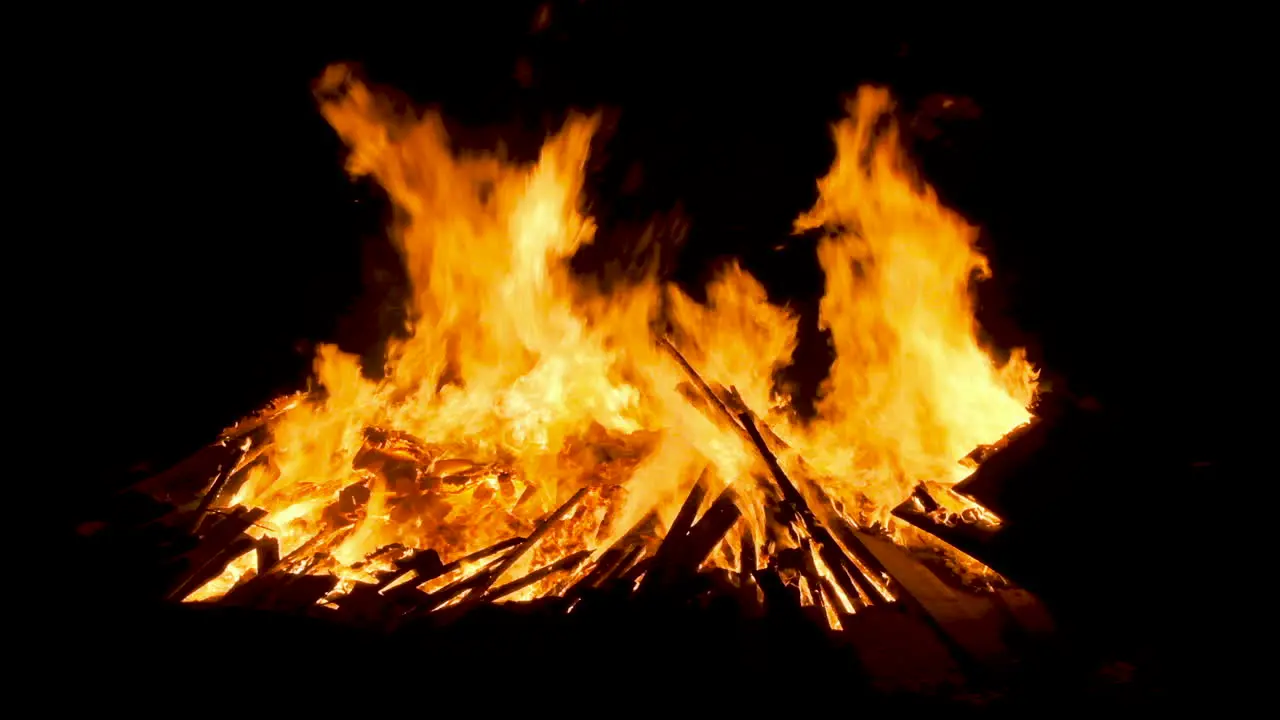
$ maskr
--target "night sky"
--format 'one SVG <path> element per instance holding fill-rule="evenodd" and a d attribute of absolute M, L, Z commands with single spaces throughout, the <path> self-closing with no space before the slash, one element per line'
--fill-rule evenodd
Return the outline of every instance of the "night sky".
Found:
<path fill-rule="evenodd" d="M 620 245 L 652 218 L 682 217 L 690 229 L 671 275 L 697 285 L 723 256 L 739 255 L 778 300 L 805 310 L 822 291 L 809 239 L 776 251 L 833 157 L 828 125 L 840 116 L 843 100 L 863 82 L 887 83 L 910 119 L 937 93 L 972 99 L 979 117 L 934 119 L 935 132 L 917 132 L 913 153 L 947 202 L 980 227 L 996 276 L 982 291 L 980 317 L 998 343 L 1027 345 L 1048 373 L 1162 428 L 1204 441 L 1217 402 L 1206 360 L 1225 346 L 1205 324 L 1215 313 L 1215 265 L 1205 224 L 1190 212 L 1212 177 L 1190 168 L 1203 113 L 1192 100 L 1203 83 L 1133 27 L 1082 20 L 890 21 L 862 12 L 795 3 L 702 16 L 677 3 L 552 3 L 549 25 L 535 33 L 536 3 L 468 3 L 463 9 L 353 19 L 345 15 L 248 23 L 215 18 L 171 34 L 120 28 L 85 41 L 80 62 L 45 89 L 58 103 L 74 185 L 50 225 L 77 239 L 55 264 L 71 346 L 66 381 L 87 396 L 85 423 L 100 430 L 83 450 L 86 475 L 115 476 L 144 460 L 160 465 L 210 440 L 220 427 L 306 380 L 314 342 L 331 340 L 364 352 L 384 334 L 382 306 L 395 293 L 397 259 L 383 232 L 390 214 L 375 189 L 344 176 L 341 145 L 316 112 L 309 85 L 329 62 L 358 61 L 373 82 L 397 87 L 419 104 L 440 107 L 460 146 L 493 147 L 500 138 L 514 155 L 530 154 L 571 108 L 603 110 L 606 121 L 587 185 L 604 244 Z M 811 363 L 822 354 L 812 346 L 801 354 Z"/>

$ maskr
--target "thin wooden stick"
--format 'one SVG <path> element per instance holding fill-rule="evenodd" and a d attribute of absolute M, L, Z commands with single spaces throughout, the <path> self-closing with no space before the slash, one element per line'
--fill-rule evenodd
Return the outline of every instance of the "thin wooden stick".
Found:
<path fill-rule="evenodd" d="M 849 569 L 855 567 L 826 527 L 819 522 L 799 491 L 783 470 L 756 427 L 749 412 L 744 412 L 739 417 L 782 492 L 785 501 L 791 504 L 807 532 L 816 544 L 819 556 L 830 571 L 836 584 L 850 599 L 861 596 L 857 583 Z"/>
<path fill-rule="evenodd" d="M 506 555 L 485 582 L 476 589 L 472 596 L 478 598 L 516 562 L 527 552 L 572 508 L 587 494 L 588 488 L 582 487 L 573 496 L 542 521 L 538 527 L 529 535 L 527 539 Z"/>
<path fill-rule="evenodd" d="M 195 511 L 191 524 L 192 533 L 198 533 L 203 525 L 211 509 L 217 501 L 227 483 L 238 468 L 245 454 L 244 450 L 234 449 L 232 453 L 218 468 L 218 472 L 212 484 L 201 500 Z"/>
<path fill-rule="evenodd" d="M 554 573 L 574 569 L 590 556 L 591 550 L 582 550 L 567 556 L 536 570 L 517 580 L 502 585 L 487 592 L 481 599 L 492 602 L 512 593 L 516 592 L 536 583 Z"/>
<path fill-rule="evenodd" d="M 436 608 L 446 603 L 464 591 L 472 591 L 483 585 L 487 587 L 493 583 L 495 568 L 481 568 L 476 572 L 458 580 L 432 593 L 424 594 L 424 598 L 408 613 L 413 615 L 431 612 Z M 503 557 L 508 557 L 517 551 L 513 550 Z M 499 565 L 503 561 L 499 560 Z"/>
<path fill-rule="evenodd" d="M 597 560 L 591 570 L 566 591 L 564 595 L 567 598 L 576 598 L 589 589 L 595 587 L 615 570 L 642 534 L 648 531 L 657 521 L 656 513 L 651 511 L 612 544 Z"/>
<path fill-rule="evenodd" d="M 391 589 L 388 593 L 407 593 L 436 578 L 452 572 L 465 564 L 477 561 L 513 547 L 525 541 L 526 537 L 516 536 L 504 540 L 441 565 L 425 569 L 412 562 L 401 565 L 397 563 L 397 571 L 379 579 L 378 588 L 385 588 L 411 570 L 419 573 L 414 578 Z"/>
<path fill-rule="evenodd" d="M 731 428 L 740 434 L 749 442 L 750 438 L 739 423 L 734 414 L 668 338 L 664 337 L 659 339 L 662 346 L 669 352 L 693 382 L 718 412 L 723 420 Z"/>

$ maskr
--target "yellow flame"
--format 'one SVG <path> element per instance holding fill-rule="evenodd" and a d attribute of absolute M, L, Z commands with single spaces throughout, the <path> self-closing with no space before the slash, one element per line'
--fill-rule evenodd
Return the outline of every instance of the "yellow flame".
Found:
<path fill-rule="evenodd" d="M 938 202 L 935 192 L 916 177 L 901 150 L 896 123 L 885 121 L 893 108 L 887 90 L 863 87 L 850 107 L 850 117 L 834 127 L 838 158 L 829 174 L 819 182 L 819 202 L 796 221 L 796 229 L 827 228 L 817 253 L 828 284 L 820 306 L 820 324 L 831 333 L 836 357 L 817 409 L 819 420 L 806 430 L 802 455 L 826 474 L 863 493 L 881 507 L 894 507 L 921 481 L 957 482 L 970 472 L 957 461 L 979 445 L 991 443 L 1030 419 L 1028 408 L 1035 396 L 1036 372 L 1019 349 L 1002 367 L 979 345 L 969 284 L 989 271 L 986 259 L 974 247 L 978 231 Z"/>
<path fill-rule="evenodd" d="M 411 324 L 391 346 L 381 379 L 370 379 L 355 357 L 332 346 L 321 347 L 314 362 L 317 392 L 271 421 L 271 441 L 230 502 L 268 510 L 264 523 L 296 568 L 336 573 L 343 585 L 370 580 L 394 558 L 370 553 L 389 544 L 436 549 L 447 560 L 530 531 L 541 518 L 584 485 L 593 490 L 505 575 L 507 580 L 579 550 L 602 547 L 653 509 L 668 525 L 700 471 L 710 464 L 713 491 L 760 473 L 759 459 L 738 433 L 688 397 L 687 375 L 656 340 L 653 323 L 664 318 L 675 327 L 687 356 L 711 383 L 731 388 L 809 463 L 828 492 L 847 503 L 891 508 L 920 481 L 955 482 L 966 472 L 957 462 L 977 445 L 992 442 L 1027 419 L 1036 376 L 1021 354 L 999 367 L 977 342 L 968 282 L 987 265 L 973 245 L 975 232 L 909 172 L 893 130 L 874 132 L 891 106 L 884 90 L 863 90 L 836 131 L 837 157 L 816 206 L 797 221 L 797 228 L 829 228 L 818 253 L 827 281 L 820 319 L 833 338 L 837 356 L 814 422 L 800 425 L 773 386 L 774 373 L 790 363 L 799 319 L 769 302 L 760 283 L 738 265 L 730 266 L 709 286 L 705 305 L 653 278 L 603 293 L 573 276 L 567 262 L 596 232 L 580 205 L 584 166 L 597 123 L 592 117 L 572 116 L 530 167 L 452 150 L 439 118 L 396 110 L 342 66 L 330 68 L 317 84 L 322 113 L 350 149 L 349 171 L 378 181 L 401 214 L 395 234 L 412 287 Z M 765 537 L 764 502 L 749 481 L 739 494 L 753 537 Z M 248 570 L 245 559 L 192 597 L 217 597 Z M 554 575 L 514 596 L 534 597 L 564 584 Z"/>

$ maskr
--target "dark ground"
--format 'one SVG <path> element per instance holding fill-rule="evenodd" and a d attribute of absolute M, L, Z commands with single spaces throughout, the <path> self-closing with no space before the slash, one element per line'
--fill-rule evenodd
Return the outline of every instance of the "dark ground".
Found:
<path fill-rule="evenodd" d="M 343 176 L 339 143 L 315 112 L 308 84 L 332 60 L 361 60 L 373 80 L 401 88 L 421 103 L 440 105 L 464 144 L 489 145 L 499 136 L 517 152 L 533 146 L 569 107 L 606 109 L 610 127 L 590 186 L 603 237 L 624 238 L 655 215 L 680 209 L 691 227 L 674 275 L 695 284 L 724 254 L 740 255 L 777 298 L 805 309 L 822 291 L 806 241 L 773 253 L 832 159 L 826 125 L 840 116 L 840 98 L 865 81 L 887 83 L 909 110 L 934 93 L 971 97 L 983 112 L 977 120 L 943 122 L 941 136 L 914 147 L 927 175 L 949 203 L 983 227 L 996 278 L 983 289 L 983 323 L 999 344 L 1030 346 L 1033 358 L 1078 395 L 1095 395 L 1154 456 L 1222 465 L 1232 457 L 1220 380 L 1230 363 L 1227 261 L 1246 234 L 1233 214 L 1215 210 L 1241 184 L 1216 165 L 1224 114 L 1253 102 L 1242 78 L 1252 58 L 1227 26 L 1199 17 L 1161 16 L 1163 32 L 1148 31 L 1150 18 L 1060 17 L 1038 24 L 1005 17 L 905 21 L 793 2 L 783 11 L 724 11 L 706 18 L 676 4 L 557 3 L 548 30 L 529 33 L 535 9 L 485 3 L 376 18 L 326 17 L 253 21 L 211 17 L 165 34 L 145 30 L 143 19 L 111 15 L 60 36 L 45 53 L 52 73 L 33 100 L 48 109 L 59 155 L 38 179 L 61 206 L 49 216 L 58 255 L 42 292 L 57 296 L 59 348 L 44 372 L 75 388 L 74 425 L 80 428 L 68 493 L 87 501 L 143 462 L 155 467 L 195 449 L 245 412 L 304 381 L 313 342 L 335 339 L 351 349 L 368 349 L 382 336 L 378 309 L 394 290 L 396 259 L 380 232 L 387 216 L 374 193 Z M 1158 547 L 1167 528 L 1149 518 L 1177 503 L 1126 487 L 1107 522 L 1147 524 L 1122 534 Z M 804 363 L 820 369 L 822 353 L 810 344 Z"/>

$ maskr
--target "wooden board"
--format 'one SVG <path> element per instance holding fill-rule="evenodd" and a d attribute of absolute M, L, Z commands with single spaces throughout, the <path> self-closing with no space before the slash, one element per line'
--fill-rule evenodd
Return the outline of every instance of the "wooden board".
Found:
<path fill-rule="evenodd" d="M 932 620 L 948 639 L 972 659 L 982 663 L 998 663 L 1010 657 L 1010 650 L 1002 638 L 1004 629 L 999 610 L 989 598 L 963 592 L 946 584 L 925 566 L 889 540 L 859 532 L 857 536 L 864 546 L 885 568 L 905 592 L 901 600 L 915 605 Z"/>

